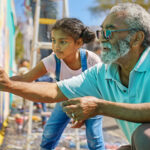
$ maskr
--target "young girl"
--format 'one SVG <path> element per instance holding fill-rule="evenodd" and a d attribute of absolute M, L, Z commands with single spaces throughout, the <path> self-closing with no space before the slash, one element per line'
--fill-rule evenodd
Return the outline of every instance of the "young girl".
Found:
<path fill-rule="evenodd" d="M 29 82 L 34 80 L 42 76 L 48 72 L 55 73 L 57 78 L 60 80 L 70 78 L 81 73 L 86 69 L 91 67 L 96 64 L 100 62 L 99 57 L 95 54 L 87 50 L 82 50 L 80 49 L 84 43 L 89 43 L 95 39 L 95 34 L 89 30 L 89 28 L 83 25 L 81 21 L 75 18 L 64 18 L 57 21 L 54 25 L 51 32 L 52 40 L 52 47 L 53 53 L 49 56 L 45 58 L 34 68 L 26 74 L 22 76 L 12 77 L 13 80 L 25 81 Z M 51 150 L 56 147 L 61 136 L 70 119 L 62 110 L 61 103 L 57 103 L 50 117 L 45 126 L 42 138 L 41 150 Z M 88 146 L 90 150 L 105 150 L 104 145 L 102 131 L 102 116 L 96 116 L 85 121 L 86 130 L 86 134 Z M 78 124 L 74 126 L 78 126 Z"/>

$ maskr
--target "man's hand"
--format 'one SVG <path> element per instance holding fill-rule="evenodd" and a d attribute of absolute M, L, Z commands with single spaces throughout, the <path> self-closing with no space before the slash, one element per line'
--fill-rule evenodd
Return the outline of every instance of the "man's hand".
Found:
<path fill-rule="evenodd" d="M 11 83 L 11 82 L 8 76 L 5 71 L 1 66 L 0 69 L 0 89 L 1 91 L 5 90 L 5 88 L 9 86 Z"/>
<path fill-rule="evenodd" d="M 77 98 L 63 102 L 62 105 L 63 109 L 70 118 L 72 118 L 77 121 L 86 120 L 89 118 L 93 117 L 97 115 L 98 115 L 98 111 L 97 111 L 99 99 L 98 99 L 94 97 L 84 97 L 80 98 Z"/>

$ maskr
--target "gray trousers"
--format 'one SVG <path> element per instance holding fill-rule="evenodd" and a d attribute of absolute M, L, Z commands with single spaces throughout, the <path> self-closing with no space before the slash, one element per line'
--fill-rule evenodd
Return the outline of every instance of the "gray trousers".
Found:
<path fill-rule="evenodd" d="M 150 150 L 150 123 L 145 123 L 141 125 L 133 132 L 132 137 L 131 145 L 128 145 L 122 146 L 118 149 L 116 150 Z"/>

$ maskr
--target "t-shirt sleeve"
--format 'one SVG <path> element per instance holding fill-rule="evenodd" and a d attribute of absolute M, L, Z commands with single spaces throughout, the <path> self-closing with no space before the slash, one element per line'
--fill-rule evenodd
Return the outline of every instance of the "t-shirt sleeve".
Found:
<path fill-rule="evenodd" d="M 47 57 L 43 59 L 42 60 L 43 63 L 47 71 L 47 72 L 51 73 L 55 73 L 56 66 L 56 62 L 54 57 L 54 53 L 53 53 Z"/>
<path fill-rule="evenodd" d="M 102 63 L 102 62 L 99 56 L 95 54 L 95 53 L 87 50 L 88 54 L 87 61 L 88 68 L 89 68 L 95 65 L 96 64 L 100 63 L 101 65 Z"/>
<path fill-rule="evenodd" d="M 98 88 L 97 77 L 98 75 L 97 70 L 98 72 L 97 68 L 97 65 L 87 70 L 81 74 L 77 76 L 73 77 L 69 79 L 58 82 L 57 83 L 58 86 L 65 96 L 69 99 L 78 97 L 89 96 L 94 96 L 98 98 L 100 98 L 102 97 L 100 92 Z"/>

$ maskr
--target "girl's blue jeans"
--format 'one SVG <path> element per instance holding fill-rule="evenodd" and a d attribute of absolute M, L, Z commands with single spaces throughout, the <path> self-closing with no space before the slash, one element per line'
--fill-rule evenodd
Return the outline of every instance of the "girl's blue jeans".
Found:
<path fill-rule="evenodd" d="M 57 103 L 51 115 L 44 128 L 41 145 L 41 150 L 54 150 L 57 145 L 62 134 L 64 130 L 68 123 L 69 123 L 70 119 L 62 109 L 61 104 L 62 103 Z M 96 116 L 85 121 L 86 130 L 86 134 L 88 147 L 90 150 L 105 150 L 104 142 L 103 138 L 102 127 L 102 116 Z"/>

